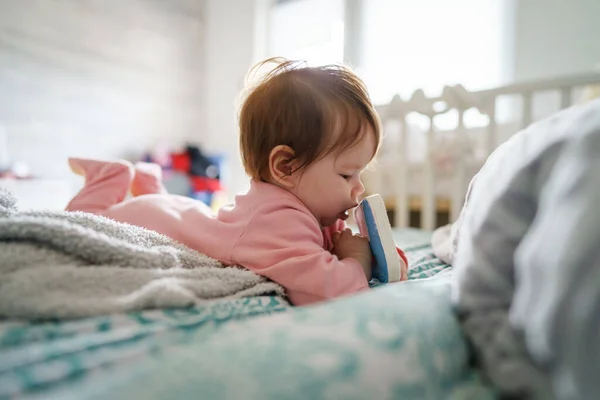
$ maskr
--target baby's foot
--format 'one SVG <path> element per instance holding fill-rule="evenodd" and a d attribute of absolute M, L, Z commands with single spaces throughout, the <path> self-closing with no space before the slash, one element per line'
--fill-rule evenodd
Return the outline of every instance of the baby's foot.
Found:
<path fill-rule="evenodd" d="M 84 187 L 80 191 L 69 203 L 66 208 L 67 211 L 81 211 L 100 214 L 114 205 L 123 201 L 127 194 L 133 177 L 133 166 L 128 161 L 119 161 L 113 162 L 88 159 L 70 158 L 68 161 L 73 172 L 84 177 L 85 181 Z"/>
<path fill-rule="evenodd" d="M 85 177 L 87 182 L 91 177 L 100 177 L 110 175 L 115 175 L 122 174 L 129 175 L 130 179 L 133 177 L 133 167 L 131 163 L 125 160 L 113 161 L 104 161 L 91 159 L 73 158 L 69 158 L 68 161 L 70 168 L 75 174 Z"/>
<path fill-rule="evenodd" d="M 162 169 L 160 165 L 153 163 L 139 162 L 135 164 L 135 174 L 131 186 L 131 194 L 134 196 L 138 196 L 146 194 L 161 194 L 167 192 L 162 182 Z"/>

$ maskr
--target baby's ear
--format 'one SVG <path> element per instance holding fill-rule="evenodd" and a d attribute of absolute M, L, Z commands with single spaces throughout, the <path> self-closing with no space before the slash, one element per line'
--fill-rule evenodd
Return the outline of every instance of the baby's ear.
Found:
<path fill-rule="evenodd" d="M 291 147 L 283 145 L 279 145 L 272 149 L 269 158 L 269 167 L 271 178 L 280 185 L 286 188 L 293 188 L 296 183 L 296 174 L 293 174 L 294 170 L 294 166 L 296 163 L 294 159 L 295 153 Z"/>

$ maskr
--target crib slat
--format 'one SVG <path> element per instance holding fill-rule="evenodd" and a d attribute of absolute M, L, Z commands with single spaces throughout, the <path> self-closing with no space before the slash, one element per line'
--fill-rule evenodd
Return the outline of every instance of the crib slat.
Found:
<path fill-rule="evenodd" d="M 394 184 L 396 185 L 395 198 L 395 207 L 394 226 L 403 228 L 409 226 L 409 197 L 407 188 L 408 184 L 408 164 L 406 160 L 408 160 L 408 126 L 405 114 L 401 120 L 401 128 L 398 155 L 398 181 Z"/>
<path fill-rule="evenodd" d="M 427 155 L 424 169 L 423 192 L 423 198 L 421 210 L 421 228 L 427 230 L 434 230 L 436 221 L 435 208 L 435 176 L 433 150 L 434 121 L 434 117 L 430 115 L 430 126 L 427 133 L 426 146 Z"/>
<path fill-rule="evenodd" d="M 523 93 L 522 97 L 523 103 L 523 112 L 522 127 L 525 128 L 531 124 L 532 120 L 532 96 L 531 92 L 525 92 L 527 93 Z"/>
<path fill-rule="evenodd" d="M 486 156 L 492 153 L 496 147 L 497 139 L 497 129 L 496 110 L 497 98 L 495 95 L 490 102 L 488 113 L 489 121 L 487 128 L 486 143 Z"/>
<path fill-rule="evenodd" d="M 464 124 L 464 114 L 465 110 L 458 110 L 458 124 L 456 132 L 458 143 L 457 155 L 455 163 L 454 184 L 453 183 L 450 216 L 450 221 L 456 221 L 462 207 L 466 190 L 466 182 L 467 178 L 465 160 L 465 152 L 466 148 L 465 144 L 468 139 L 466 136 L 467 133 Z"/>
<path fill-rule="evenodd" d="M 561 109 L 564 109 L 570 107 L 572 103 L 572 87 L 568 86 L 560 89 L 561 107 Z"/>

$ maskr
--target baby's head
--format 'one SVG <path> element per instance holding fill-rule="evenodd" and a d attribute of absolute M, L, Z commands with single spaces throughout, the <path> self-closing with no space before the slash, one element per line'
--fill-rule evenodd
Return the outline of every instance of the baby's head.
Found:
<path fill-rule="evenodd" d="M 280 63 L 245 93 L 239 114 L 241 156 L 246 171 L 252 179 L 268 182 L 279 186 L 293 193 L 304 203 L 323 226 L 328 226 L 339 218 L 344 218 L 344 212 L 356 205 L 364 189 L 360 179 L 360 174 L 374 157 L 379 147 L 381 134 L 380 123 L 363 82 L 348 68 L 340 66 L 309 67 L 302 63 L 291 61 L 280 61 L 276 59 L 261 63 L 255 69 L 271 62 Z"/>

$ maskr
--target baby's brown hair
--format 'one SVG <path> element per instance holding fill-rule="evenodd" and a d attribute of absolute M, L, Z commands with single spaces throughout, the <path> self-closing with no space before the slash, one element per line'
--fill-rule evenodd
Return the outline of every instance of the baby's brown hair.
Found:
<path fill-rule="evenodd" d="M 348 68 L 340 65 L 329 65 L 317 67 L 309 67 L 303 62 L 274 58 L 261 62 L 250 70 L 250 74 L 269 63 L 274 62 L 279 64 L 256 84 L 249 88 L 243 97 L 239 115 L 240 141 L 241 158 L 246 172 L 252 179 L 266 181 L 270 179 L 269 166 L 270 151 L 278 145 L 286 145 L 294 150 L 294 159 L 300 161 L 300 166 L 294 170 L 301 170 L 316 160 L 334 152 L 340 152 L 353 146 L 361 140 L 365 126 L 370 127 L 375 135 L 374 158 L 380 143 L 381 131 L 379 118 L 372 104 L 365 85 L 360 78 Z M 333 140 L 333 132 L 340 132 L 336 140 Z"/>

